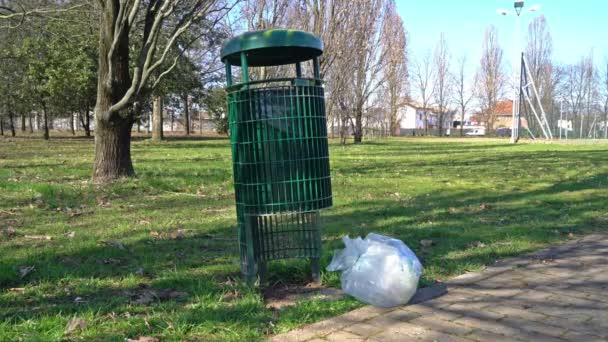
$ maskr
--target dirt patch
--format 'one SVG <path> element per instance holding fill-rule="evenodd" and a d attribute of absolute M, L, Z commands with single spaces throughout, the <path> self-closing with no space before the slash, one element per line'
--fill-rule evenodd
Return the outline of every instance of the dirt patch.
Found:
<path fill-rule="evenodd" d="M 268 287 L 262 290 L 263 297 L 267 308 L 275 310 L 280 310 L 286 307 L 295 305 L 298 301 L 307 300 L 325 300 L 330 301 L 344 298 L 345 294 L 339 289 L 327 287 L 313 282 L 305 284 L 276 284 Z"/>

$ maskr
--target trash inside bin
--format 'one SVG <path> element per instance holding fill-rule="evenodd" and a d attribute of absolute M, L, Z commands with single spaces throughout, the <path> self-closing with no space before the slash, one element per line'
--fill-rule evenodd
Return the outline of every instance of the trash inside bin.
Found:
<path fill-rule="evenodd" d="M 400 240 L 370 232 L 364 240 L 359 237 L 352 239 L 347 236 L 342 238 L 346 248 L 336 252 L 330 264 L 327 268 L 328 271 L 342 271 L 341 278 L 341 285 L 344 292 L 368 304 L 381 307 L 391 307 L 406 304 L 416 292 L 419 279 L 423 271 L 422 265 L 414 253 Z"/>

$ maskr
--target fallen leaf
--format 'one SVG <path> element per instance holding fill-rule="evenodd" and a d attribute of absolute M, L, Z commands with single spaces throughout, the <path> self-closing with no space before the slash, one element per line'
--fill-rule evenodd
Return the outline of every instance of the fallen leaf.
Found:
<path fill-rule="evenodd" d="M 112 240 L 113 241 L 101 241 L 101 243 L 118 248 L 119 249 L 126 251 L 128 251 L 128 249 L 120 242 Z"/>
<path fill-rule="evenodd" d="M 227 292 L 222 295 L 222 301 L 226 302 L 230 302 L 235 300 L 241 297 L 241 295 L 239 291 L 235 290 L 232 290 Z"/>
<path fill-rule="evenodd" d="M 151 337 L 141 336 L 136 339 L 127 339 L 127 342 L 157 342 L 161 341 L 157 338 L 155 337 Z"/>
<path fill-rule="evenodd" d="M 99 196 L 96 198 L 97 204 L 100 207 L 106 208 L 111 207 L 111 203 L 110 202 L 106 196 Z"/>
<path fill-rule="evenodd" d="M 34 271 L 35 269 L 35 267 L 33 266 L 22 266 L 19 268 L 20 278 L 22 279 L 30 273 Z"/>
<path fill-rule="evenodd" d="M 69 238 L 74 238 L 75 236 L 75 232 L 73 231 L 71 231 L 65 234 L 65 236 Z"/>
<path fill-rule="evenodd" d="M 48 235 L 26 235 L 24 236 L 26 239 L 37 240 L 52 240 L 52 237 Z"/>
<path fill-rule="evenodd" d="M 9 291 L 14 292 L 20 293 L 25 291 L 25 288 L 9 288 Z"/>
<path fill-rule="evenodd" d="M 424 247 L 429 247 L 435 244 L 435 242 L 433 240 L 429 239 L 422 239 L 424 240 L 420 240 L 420 244 Z"/>
<path fill-rule="evenodd" d="M 138 223 L 141 225 L 150 225 L 151 223 L 150 221 L 146 220 L 140 220 Z"/>
<path fill-rule="evenodd" d="M 86 326 L 86 322 L 81 318 L 72 318 L 68 323 L 65 329 L 65 334 L 70 334 L 74 332 L 79 328 L 82 332 L 84 330 Z"/>
<path fill-rule="evenodd" d="M 484 243 L 480 241 L 476 241 L 468 244 L 469 247 L 477 247 L 482 248 L 486 247 L 485 243 Z"/>
<path fill-rule="evenodd" d="M 187 296 L 187 293 L 179 291 L 172 289 L 151 289 L 143 288 L 134 298 L 134 303 L 142 305 L 148 304 L 156 300 L 165 300 L 181 298 Z"/>
<path fill-rule="evenodd" d="M 117 265 L 123 262 L 122 261 L 121 259 L 109 258 L 107 258 L 101 261 L 103 262 L 101 263 L 106 264 L 113 265 Z"/>
<path fill-rule="evenodd" d="M 185 230 L 180 229 L 174 232 L 170 233 L 169 237 L 172 239 L 183 239 L 185 236 Z"/>
<path fill-rule="evenodd" d="M 6 227 L 8 228 L 3 229 L 2 234 L 8 237 L 15 237 L 16 235 L 16 229 L 14 227 L 10 226 Z"/>

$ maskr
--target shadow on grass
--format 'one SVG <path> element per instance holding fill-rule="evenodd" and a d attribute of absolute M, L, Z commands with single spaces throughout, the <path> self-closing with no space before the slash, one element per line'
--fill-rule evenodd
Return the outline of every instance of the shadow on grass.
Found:
<path fill-rule="evenodd" d="M 544 243 L 563 239 L 563 234 L 584 232 L 596 228 L 589 225 L 589 213 L 605 209 L 606 195 L 593 198 L 559 200 L 561 192 L 594 189 L 598 181 L 605 180 L 608 174 L 602 173 L 577 181 L 562 182 L 539 190 L 502 194 L 493 194 L 481 191 L 463 193 L 446 191 L 412 199 L 405 205 L 396 200 L 381 200 L 355 203 L 354 208 L 337 208 L 324 213 L 325 254 L 323 260 L 325 264 L 329 261 L 332 248 L 339 248 L 338 238 L 346 232 L 352 231 L 355 223 L 366 222 L 366 227 L 356 228 L 356 234 L 361 236 L 373 231 L 401 238 L 419 255 L 425 265 L 434 267 L 441 266 L 447 274 L 462 272 L 471 265 L 488 265 L 499 259 L 520 254 Z M 204 316 L 199 317 L 197 309 L 187 309 L 186 304 L 193 305 L 198 298 L 216 298 L 216 302 L 232 287 L 226 284 L 227 279 L 238 277 L 236 229 L 232 226 L 191 233 L 177 239 L 144 237 L 135 232 L 121 234 L 120 239 L 125 240 L 124 248 L 102 243 L 72 251 L 60 252 L 42 249 L 25 258 L 5 255 L 2 260 L 2 288 L 26 287 L 30 284 L 45 284 L 51 287 L 61 287 L 69 279 L 85 282 L 89 279 L 123 279 L 143 274 L 148 286 L 155 288 L 171 288 L 188 293 L 187 300 L 150 303 L 150 307 L 161 306 L 165 309 L 180 309 L 180 318 L 194 324 L 212 321 L 239 320 L 245 306 L 257 313 L 248 317 L 246 324 L 254 325 L 267 321 L 270 314 L 260 303 L 242 303 L 238 300 L 228 306 L 206 311 Z M 2 320 L 27 319 L 56 314 L 76 314 L 94 309 L 104 315 L 132 306 L 132 293 L 137 292 L 138 284 L 129 287 L 104 284 L 99 286 L 83 287 L 63 295 L 37 297 L 27 295 L 0 302 Z M 272 264 L 270 268 L 271 273 L 286 275 L 292 280 L 306 278 L 309 270 L 304 263 L 295 261 Z M 144 210 L 160 210 L 177 204 L 175 200 L 165 199 L 144 204 Z M 179 198 L 179 205 L 186 210 L 200 210 L 200 198 Z M 20 280 L 14 267 L 20 265 L 33 265 L 37 271 Z M 436 243 L 431 250 L 426 250 L 417 242 L 423 239 L 433 239 Z M 567 206 L 571 224 L 566 226 L 562 223 L 560 212 Z M 471 253 L 457 254 L 471 248 L 470 244 L 477 241 L 487 244 L 487 248 L 473 248 Z M 518 248 L 500 248 L 501 244 L 519 241 L 526 243 Z M 431 209 L 455 207 L 456 212 L 433 213 Z M 552 198 L 537 205 L 528 202 L 537 198 Z M 86 302 L 74 303 L 75 296 L 85 298 Z M 478 208 L 480 203 L 486 203 L 488 208 L 482 210 Z M 433 283 L 434 279 L 424 279 L 423 284 Z M 419 228 L 432 219 L 432 224 Z"/>

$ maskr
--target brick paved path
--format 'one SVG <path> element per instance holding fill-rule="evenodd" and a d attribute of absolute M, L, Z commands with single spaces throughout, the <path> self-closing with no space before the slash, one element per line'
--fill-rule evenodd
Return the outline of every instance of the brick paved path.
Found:
<path fill-rule="evenodd" d="M 369 306 L 271 338 L 271 341 L 382 341 L 519 341 L 608 341 L 608 235 L 596 234 L 536 253 L 498 263 L 482 272 L 465 274 L 448 282 L 448 291 L 445 295 L 423 303 L 390 309 L 382 309 Z"/>

